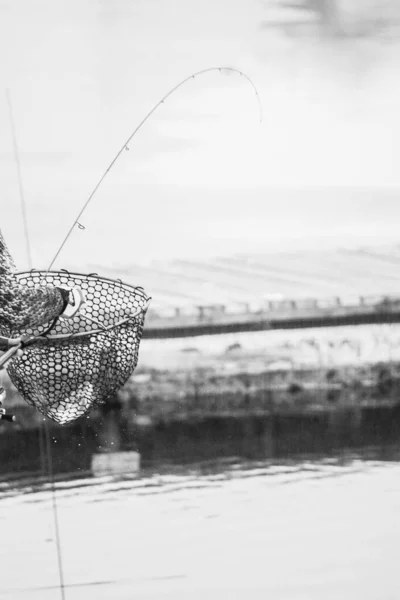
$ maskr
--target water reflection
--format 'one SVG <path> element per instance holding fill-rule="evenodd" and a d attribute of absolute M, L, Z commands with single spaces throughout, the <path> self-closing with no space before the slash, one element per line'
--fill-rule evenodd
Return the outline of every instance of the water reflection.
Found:
<path fill-rule="evenodd" d="M 324 455 L 306 455 L 288 459 L 258 460 L 246 460 L 234 457 L 223 459 L 209 460 L 182 466 L 174 464 L 166 464 L 143 468 L 139 474 L 127 474 L 92 478 L 87 473 L 55 476 L 54 487 L 46 477 L 19 477 L 11 476 L 0 481 L 0 499 L 20 497 L 25 502 L 35 502 L 46 501 L 53 486 L 56 491 L 59 499 L 72 498 L 103 502 L 109 499 L 112 493 L 117 498 L 127 495 L 143 496 L 223 487 L 226 483 L 234 481 L 243 482 L 257 480 L 265 485 L 274 487 L 285 484 L 294 484 L 302 481 L 336 477 L 369 472 L 396 464 L 400 458 L 400 447 L 392 445 L 366 448 L 359 451 L 342 451 L 336 454 Z"/>

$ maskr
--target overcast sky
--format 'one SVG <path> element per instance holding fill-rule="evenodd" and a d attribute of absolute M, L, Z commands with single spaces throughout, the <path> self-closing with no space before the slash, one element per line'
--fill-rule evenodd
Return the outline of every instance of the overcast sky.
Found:
<path fill-rule="evenodd" d="M 70 225 L 105 169 L 146 112 L 174 85 L 194 71 L 216 65 L 229 65 L 247 72 L 259 90 L 265 116 L 260 126 L 257 101 L 251 86 L 240 76 L 211 73 L 191 81 L 172 96 L 142 129 L 106 179 L 82 220 L 87 230 L 75 230 L 56 267 L 69 267 L 101 262 L 110 265 L 175 256 L 198 256 L 238 252 L 398 241 L 400 171 L 397 164 L 400 148 L 400 47 L 395 35 L 385 40 L 368 37 L 328 41 L 315 34 L 314 24 L 294 38 L 270 23 L 298 18 L 299 14 L 273 8 L 277 3 L 255 0 L 54 0 L 31 3 L 27 0 L 2 0 L 0 4 L 0 74 L 4 89 L 10 90 L 17 134 L 35 267 L 47 266 Z M 0 179 L 2 228 L 21 267 L 27 266 L 9 115 L 5 93 L 0 98 Z"/>

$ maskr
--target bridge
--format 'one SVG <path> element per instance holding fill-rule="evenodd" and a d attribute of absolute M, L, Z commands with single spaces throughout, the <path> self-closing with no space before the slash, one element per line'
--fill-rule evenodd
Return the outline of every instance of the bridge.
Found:
<path fill-rule="evenodd" d="M 193 307 L 177 308 L 173 311 L 149 311 L 143 336 L 148 339 L 160 339 L 229 333 L 282 329 L 292 329 L 314 327 L 327 327 L 345 325 L 400 323 L 400 297 L 377 296 L 373 297 L 360 297 L 350 300 L 337 297 L 322 299 L 301 299 L 264 302 L 258 305 L 247 303 L 228 305 L 202 305 Z"/>

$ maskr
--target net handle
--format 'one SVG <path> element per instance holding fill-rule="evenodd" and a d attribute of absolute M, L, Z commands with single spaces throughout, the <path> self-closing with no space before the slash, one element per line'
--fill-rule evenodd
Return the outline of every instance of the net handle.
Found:
<path fill-rule="evenodd" d="M 99 329 L 78 333 L 54 335 L 49 334 L 47 335 L 43 334 L 39 336 L 32 336 L 28 338 L 8 338 L 0 335 L 0 351 L 5 351 L 0 357 L 0 369 L 22 348 L 36 343 L 55 340 L 65 340 L 73 338 L 79 338 L 87 336 L 94 335 L 111 330 L 122 325 L 127 322 L 137 317 L 142 313 L 144 314 L 147 312 L 150 302 L 150 297 L 143 307 L 142 307 L 127 317 L 103 329 Z"/>
<path fill-rule="evenodd" d="M 16 338 L 9 338 L 4 336 L 0 336 L 0 351 L 5 351 L 14 346 L 19 346 L 22 340 L 20 337 Z"/>
<path fill-rule="evenodd" d="M 106 327 L 99 329 L 95 329 L 88 331 L 74 333 L 60 334 L 53 335 L 51 334 L 36 336 L 27 341 L 25 345 L 26 345 L 41 341 L 64 340 L 75 338 L 80 338 L 101 333 L 106 332 L 118 327 L 142 314 L 146 314 L 150 303 L 150 297 L 146 302 L 144 306 L 139 308 L 135 312 L 115 323 Z"/>
<path fill-rule="evenodd" d="M 1 355 L 0 360 L 0 369 L 2 369 L 7 362 L 9 360 L 15 355 L 22 346 L 22 342 L 20 341 L 19 345 L 14 345 Z"/>

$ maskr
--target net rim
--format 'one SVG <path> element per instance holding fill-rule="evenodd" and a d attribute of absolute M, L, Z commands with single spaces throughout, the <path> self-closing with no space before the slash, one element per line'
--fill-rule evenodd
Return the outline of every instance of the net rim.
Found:
<path fill-rule="evenodd" d="M 24 276 L 35 274 L 43 275 L 44 276 L 49 275 L 74 276 L 85 279 L 88 278 L 110 283 L 114 284 L 118 284 L 122 287 L 138 291 L 144 300 L 150 301 L 151 297 L 146 294 L 143 287 L 130 284 L 125 282 L 118 278 L 112 278 L 100 275 L 94 272 L 88 274 L 70 271 L 65 269 L 55 270 L 51 270 L 31 269 L 27 271 L 17 271 L 15 274 L 19 280 Z"/>
<path fill-rule="evenodd" d="M 132 291 L 139 294 L 144 302 L 144 305 L 131 314 L 111 325 L 81 332 L 54 334 L 51 333 L 52 325 L 40 335 L 27 336 L 23 341 L 23 346 L 29 346 L 37 342 L 65 341 L 70 339 L 83 338 L 105 333 L 114 329 L 138 317 L 142 314 L 146 315 L 151 299 L 151 297 L 146 294 L 143 287 L 134 285 L 124 282 L 120 278 L 114 279 L 94 273 L 87 274 L 69 271 L 65 269 L 55 270 L 48 270 L 32 269 L 28 271 L 18 271 L 15 274 L 19 280 L 34 274 L 44 278 L 43 283 L 38 285 L 46 285 L 46 275 L 50 275 L 62 277 L 74 277 L 81 279 L 98 281 L 115 285 L 127 291 Z"/>

